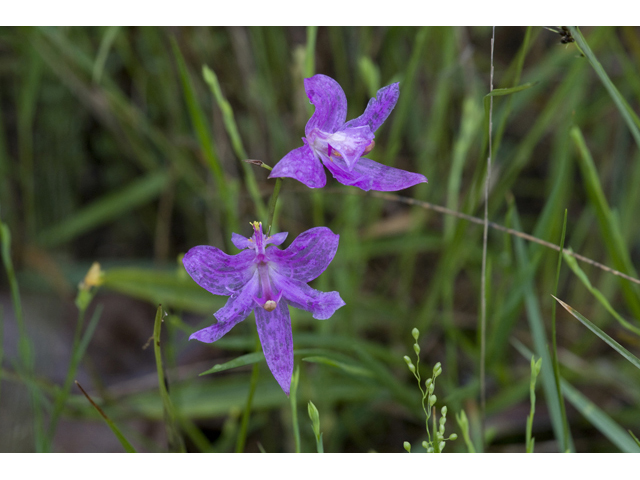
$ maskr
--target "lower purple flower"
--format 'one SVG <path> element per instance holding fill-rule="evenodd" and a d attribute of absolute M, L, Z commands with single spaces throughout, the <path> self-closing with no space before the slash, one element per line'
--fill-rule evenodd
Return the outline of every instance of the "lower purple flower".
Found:
<path fill-rule="evenodd" d="M 233 233 L 231 242 L 243 251 L 236 255 L 228 255 L 213 246 L 198 246 L 189 250 L 184 257 L 183 263 L 187 271 L 196 283 L 213 294 L 230 296 L 225 306 L 215 313 L 217 323 L 194 333 L 189 337 L 207 343 L 218 340 L 254 310 L 257 328 L 267 364 L 275 378 L 285 393 L 289 395 L 291 378 L 293 371 L 293 345 L 289 305 L 311 312 L 314 318 L 322 320 L 330 318 L 336 310 L 345 304 L 338 292 L 321 292 L 310 287 L 306 284 L 316 278 L 326 269 L 337 251 L 339 237 L 326 227 L 318 227 L 308 230 L 297 237 L 287 249 L 281 250 L 275 247 L 285 242 L 287 232 L 267 236 L 262 233 L 262 223 L 253 222 L 254 234 L 249 238 Z"/>

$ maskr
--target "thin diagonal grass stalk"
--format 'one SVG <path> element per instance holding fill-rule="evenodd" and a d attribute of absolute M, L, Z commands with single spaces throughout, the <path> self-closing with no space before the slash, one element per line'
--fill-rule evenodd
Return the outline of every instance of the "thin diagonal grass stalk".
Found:
<path fill-rule="evenodd" d="M 93 400 L 83 388 L 76 380 L 75 382 L 76 386 L 80 389 L 83 394 L 91 404 L 95 408 L 105 421 L 109 427 L 118 439 L 121 444 L 127 453 L 136 453 L 135 449 L 120 431 L 114 423 L 105 413 Z"/>
<path fill-rule="evenodd" d="M 354 195 L 369 196 L 402 203 L 435 211 L 442 214 L 449 215 L 480 225 L 484 225 L 484 220 L 461 212 L 455 211 L 439 205 L 424 201 L 391 193 L 374 191 L 366 192 L 355 191 L 355 189 L 347 191 L 340 189 L 325 188 L 323 193 L 329 193 L 333 194 L 338 193 Z M 569 248 L 562 248 L 555 244 L 526 233 L 489 221 L 488 226 L 492 228 L 559 252 L 560 251 L 569 256 L 607 272 L 625 279 L 636 284 L 640 285 L 640 280 L 589 258 L 574 252 Z"/>

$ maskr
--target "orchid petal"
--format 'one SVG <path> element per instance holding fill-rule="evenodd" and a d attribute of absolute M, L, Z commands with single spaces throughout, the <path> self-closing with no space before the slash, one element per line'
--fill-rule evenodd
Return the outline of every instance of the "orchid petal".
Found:
<path fill-rule="evenodd" d="M 246 284 L 253 274 L 251 267 L 255 258 L 255 251 L 246 250 L 236 255 L 231 256 L 212 246 L 197 246 L 190 249 L 183 258 L 183 263 L 186 270 L 196 283 L 210 292 L 217 295 L 230 295 L 241 287 Z"/>
<path fill-rule="evenodd" d="M 225 305 L 214 314 L 215 318 L 220 322 L 234 322 L 234 324 L 245 319 L 255 306 L 254 297 L 259 293 L 259 277 L 257 268 L 248 282 L 237 292 L 233 293 Z"/>
<path fill-rule="evenodd" d="M 250 281 L 245 285 L 243 289 L 231 296 L 223 307 L 214 314 L 215 318 L 219 321 L 217 323 L 193 333 L 188 340 L 195 339 L 207 343 L 211 343 L 217 340 L 226 334 L 237 324 L 246 318 L 251 312 L 255 306 L 253 298 L 258 291 L 258 276 L 255 272 Z"/>
<path fill-rule="evenodd" d="M 335 234 L 327 227 L 316 227 L 302 233 L 284 250 L 269 248 L 266 253 L 276 266 L 277 272 L 284 275 L 306 283 L 318 277 L 328 266 L 335 256 L 338 247 L 339 235 Z"/>
<path fill-rule="evenodd" d="M 381 164 L 365 158 L 360 158 L 356 164 L 352 171 L 348 171 L 345 162 L 334 157 L 330 161 L 328 157 L 322 159 L 325 165 L 336 179 L 344 185 L 355 186 L 365 191 L 371 190 L 382 191 L 396 191 L 404 189 L 420 183 L 427 183 L 427 178 L 420 174 L 409 172 Z"/>
<path fill-rule="evenodd" d="M 306 124 L 305 130 L 305 134 L 308 138 L 312 130 L 317 129 L 329 133 L 333 133 L 345 124 L 347 109 L 347 101 L 344 92 L 338 83 L 333 79 L 324 75 L 318 74 L 304 80 L 305 91 L 310 101 L 315 107 L 315 111 L 313 115 Z"/>
<path fill-rule="evenodd" d="M 352 170 L 358 160 L 375 137 L 367 125 L 358 127 L 342 129 L 334 133 L 327 138 L 327 142 L 332 149 L 338 151 L 343 159 L 344 159 L 348 169 Z"/>
<path fill-rule="evenodd" d="M 282 292 L 283 298 L 293 307 L 311 312 L 314 319 L 324 320 L 330 318 L 337 309 L 345 305 L 338 292 L 321 292 L 310 287 L 304 282 L 288 277 L 273 272 L 271 276 L 273 284 Z"/>
<path fill-rule="evenodd" d="M 290 392 L 290 384 L 293 371 L 294 358 L 293 351 L 293 343 L 291 323 L 288 307 L 286 302 L 280 301 L 275 310 L 269 312 L 262 308 L 256 308 L 255 313 L 256 323 L 259 336 L 267 364 L 276 380 L 288 397 Z"/>
<path fill-rule="evenodd" d="M 382 88 L 378 91 L 375 98 L 371 98 L 363 114 L 358 118 L 348 121 L 343 128 L 361 127 L 359 126 L 368 125 L 372 133 L 376 131 L 379 127 L 387 118 L 397 103 L 399 96 L 399 83 L 395 83 Z"/>
<path fill-rule="evenodd" d="M 288 177 L 293 178 L 311 188 L 323 188 L 326 184 L 326 177 L 321 163 L 315 156 L 309 146 L 305 145 L 291 151 L 277 163 L 271 172 L 268 178 Z"/>
<path fill-rule="evenodd" d="M 255 247 L 255 243 L 253 242 L 249 239 L 243 236 L 236 233 L 232 233 L 231 241 L 237 248 L 243 250 L 241 249 L 251 248 Z"/>
<path fill-rule="evenodd" d="M 288 235 L 288 232 L 282 232 L 274 234 L 268 237 L 265 243 L 265 244 L 280 245 L 285 241 Z"/>

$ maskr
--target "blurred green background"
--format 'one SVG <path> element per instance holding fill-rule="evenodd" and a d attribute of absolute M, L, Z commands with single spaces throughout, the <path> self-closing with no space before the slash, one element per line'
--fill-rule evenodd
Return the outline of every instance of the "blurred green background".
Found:
<path fill-rule="evenodd" d="M 265 220 L 265 207 L 275 183 L 265 170 L 240 161 L 257 158 L 272 166 L 300 142 L 312 109 L 303 90 L 303 78 L 320 72 L 339 81 L 348 98 L 348 118 L 359 116 L 379 88 L 399 80 L 401 99 L 377 134 L 372 160 L 426 175 L 430 181 L 398 193 L 482 218 L 488 139 L 483 97 L 489 92 L 491 28 L 429 27 L 211 28 L 5 28 L 0 28 L 0 216 L 11 235 L 11 256 L 22 298 L 24 323 L 12 305 L 9 275 L 0 274 L 0 298 L 3 340 L 0 394 L 0 451 L 123 451 L 117 439 L 74 385 L 68 398 L 60 393 L 81 331 L 88 343 L 75 376 L 139 451 L 164 451 L 175 448 L 173 433 L 183 438 L 188 451 L 235 451 L 250 385 L 251 365 L 199 377 L 198 373 L 255 350 L 253 314 L 214 345 L 186 342 L 189 334 L 213 322 L 212 314 L 227 301 L 197 287 L 177 259 L 192 246 L 209 244 L 235 254 L 230 232 L 250 235 L 249 221 Z M 402 358 L 412 354 L 411 328 L 419 328 L 423 372 L 440 361 L 444 370 L 436 388 L 439 406 L 449 407 L 447 431 L 460 437 L 446 451 L 468 451 L 454 416 L 465 408 L 475 448 L 498 452 L 524 451 L 529 400 L 530 350 L 543 359 L 533 430 L 537 451 L 562 451 L 563 437 L 549 355 L 558 252 L 490 229 L 487 265 L 486 405 L 484 439 L 480 401 L 480 313 L 482 226 L 396 200 L 377 198 L 329 179 L 326 189 L 314 191 L 291 179 L 284 180 L 276 214 L 276 228 L 293 237 L 320 224 L 341 235 L 337 257 L 312 287 L 338 291 L 348 304 L 322 323 L 306 312 L 291 309 L 300 378 L 297 395 L 302 451 L 316 451 L 306 407 L 310 399 L 319 409 L 325 452 L 400 452 L 406 439 L 418 450 L 425 433 L 418 389 Z M 498 27 L 495 35 L 494 88 L 530 84 L 520 92 L 494 98 L 493 157 L 489 202 L 489 219 L 558 245 L 567 208 L 566 247 L 634 277 L 640 256 L 640 163 L 637 115 L 640 98 L 640 29 L 630 28 L 583 28 L 584 38 L 630 109 L 620 105 L 588 58 L 562 35 L 542 28 Z M 572 447 L 577 451 L 633 451 L 638 448 L 626 431 L 640 432 L 640 371 L 561 308 L 557 313 L 557 344 Z M 572 268 L 563 262 L 557 295 L 633 352 L 639 349 L 640 290 L 639 286 L 581 262 Z M 292 452 L 295 448 L 290 402 L 260 362 L 244 451 Z M 162 336 L 167 382 L 177 417 L 166 433 L 153 348 L 143 348 L 152 335 L 157 304 L 166 311 Z M 104 280 L 79 327 L 75 300 L 78 284 L 93 262 L 100 261 Z M 57 407 L 61 421 L 50 424 Z"/>

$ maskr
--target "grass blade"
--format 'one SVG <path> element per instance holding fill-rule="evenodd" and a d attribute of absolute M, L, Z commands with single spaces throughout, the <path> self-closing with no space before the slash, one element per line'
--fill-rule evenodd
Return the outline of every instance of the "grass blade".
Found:
<path fill-rule="evenodd" d="M 87 399 L 91 404 L 98 412 L 105 421 L 117 438 L 127 453 L 137 453 L 133 446 L 129 442 L 120 431 L 114 423 L 105 413 L 93 400 L 83 388 L 76 380 L 75 383 Z"/>
<path fill-rule="evenodd" d="M 7 225 L 3 223 L 0 218 L 0 256 L 4 265 L 10 287 L 15 316 L 18 328 L 18 348 L 20 361 L 18 365 L 19 373 L 30 379 L 32 379 L 35 359 L 33 345 L 28 335 L 24 319 L 20 293 L 11 256 L 11 234 Z M 42 412 L 42 408 L 44 399 L 40 390 L 33 381 L 28 381 L 34 413 L 34 426 L 36 438 L 36 452 L 45 451 L 49 449 L 45 442 Z"/>
<path fill-rule="evenodd" d="M 120 28 L 119 26 L 108 26 L 102 38 L 93 68 L 92 75 L 92 79 L 94 83 L 99 84 L 102 76 L 109 52 L 116 38 Z"/>
<path fill-rule="evenodd" d="M 373 374 L 370 370 L 360 367 L 331 359 L 324 356 L 312 356 L 310 357 L 301 358 L 303 361 L 328 365 L 342 370 L 350 374 L 358 376 L 372 378 Z"/>
<path fill-rule="evenodd" d="M 591 49 L 580 31 L 578 27 L 568 26 L 569 29 L 579 48 L 586 57 L 609 93 L 620 113 L 627 124 L 639 148 L 640 146 L 640 120 L 616 87 L 609 77 Z"/>
<path fill-rule="evenodd" d="M 76 374 L 79 365 L 98 324 L 103 309 L 101 305 L 95 311 L 90 320 L 84 335 L 80 336 L 81 327 L 83 322 L 84 315 L 84 311 L 80 312 L 75 336 L 72 347 L 72 355 L 66 378 L 62 388 L 57 392 L 51 417 L 48 430 L 49 442 L 52 443 L 54 438 L 58 419 L 62 412 L 71 390 L 72 382 Z"/>
<path fill-rule="evenodd" d="M 610 313 L 614 316 L 621 326 L 638 335 L 640 335 L 640 329 L 623 318 L 611 305 L 605 296 L 596 288 L 592 285 L 589 279 L 578 264 L 575 258 L 565 252 L 564 257 L 566 262 L 574 273 L 589 291 L 604 307 Z"/>
<path fill-rule="evenodd" d="M 171 41 L 174 54 L 177 62 L 185 100 L 193 128 L 208 166 L 213 175 L 219 195 L 222 203 L 225 207 L 225 218 L 228 228 L 232 231 L 237 231 L 238 219 L 236 212 L 236 203 L 235 195 L 230 195 L 230 191 L 227 187 L 227 181 L 220 161 L 214 147 L 211 137 L 210 129 L 205 115 L 200 106 L 197 99 L 195 90 L 192 84 L 186 64 L 175 39 L 172 37 Z"/>
<path fill-rule="evenodd" d="M 640 369 L 640 359 L 631 353 L 612 338 L 581 314 L 563 301 L 554 296 L 552 297 L 573 316 L 621 355 L 636 367 Z"/>
<path fill-rule="evenodd" d="M 254 172 L 251 167 L 244 162 L 248 157 L 243 145 L 236 123 L 231 105 L 224 96 L 215 72 L 206 65 L 203 65 L 203 77 L 205 81 L 209 86 L 216 102 L 222 113 L 225 127 L 231 141 L 235 153 L 244 171 L 247 188 L 256 208 L 259 218 L 267 219 L 267 211 L 259 191 Z"/>
<path fill-rule="evenodd" d="M 556 306 L 553 302 L 552 309 L 552 352 L 553 370 L 561 413 L 564 432 L 564 436 L 565 442 L 563 446 L 563 451 L 569 451 L 569 446 L 568 442 L 569 434 L 569 427 L 564 402 L 561 391 L 560 380 L 560 373 L 557 352 L 556 325 Z M 560 245 L 560 250 L 558 257 L 554 290 L 554 294 L 557 295 L 561 266 L 563 257 L 562 252 L 564 247 L 567 219 L 567 209 L 565 209 Z"/>
<path fill-rule="evenodd" d="M 562 389 L 567 399 L 579 412 L 607 438 L 623 452 L 628 453 L 640 453 L 640 448 L 620 425 L 613 420 L 602 410 L 567 382 L 563 379 L 562 384 Z"/>
<path fill-rule="evenodd" d="M 215 373 L 230 369 L 257 363 L 266 360 L 262 351 L 256 352 L 250 353 L 239 357 L 223 364 L 217 364 L 213 367 L 206 371 L 199 374 L 199 376 Z"/>
<path fill-rule="evenodd" d="M 246 441 L 249 420 L 253 403 L 253 399 L 256 391 L 259 374 L 259 362 L 254 362 L 250 382 L 249 392 L 247 396 L 246 402 L 242 417 L 239 434 L 238 435 L 236 445 L 236 453 L 243 453 Z M 255 347 L 256 353 L 262 353 L 262 347 L 258 336 L 256 336 Z M 264 360 L 264 354 L 262 359 Z"/>
<path fill-rule="evenodd" d="M 580 130 L 577 126 L 573 126 L 570 131 L 570 135 L 579 151 L 579 163 L 590 202 L 593 204 L 603 238 L 610 256 L 616 269 L 633 277 L 638 276 L 629 256 L 629 250 L 625 247 L 624 240 L 614 216 L 605 197 L 593 159 Z M 636 292 L 628 282 L 621 281 L 621 285 L 625 299 L 633 313 L 640 318 L 640 301 Z"/>
<path fill-rule="evenodd" d="M 569 384 L 565 379 L 561 379 L 561 385 L 562 391 L 567 400 L 595 427 L 624 452 L 640 452 L 640 450 L 631 440 L 624 430 L 603 411 Z M 525 357 L 531 356 L 532 352 L 517 339 L 512 339 L 513 346 Z"/>
<path fill-rule="evenodd" d="M 558 401 L 558 394 L 554 378 L 553 364 L 547 347 L 548 343 L 539 300 L 535 291 L 532 276 L 526 279 L 525 305 L 536 354 L 542 358 L 541 378 L 555 436 L 560 446 L 569 445 L 573 451 L 573 444 L 569 431 L 569 436 L 566 440 L 560 405 Z M 519 269 L 526 269 L 530 262 L 522 239 L 515 237 L 514 242 Z M 514 223 L 517 229 L 521 229 L 519 218 L 514 209 Z M 531 354 L 526 357 L 530 358 Z"/>
<path fill-rule="evenodd" d="M 70 217 L 40 233 L 38 238 L 41 245 L 48 247 L 53 247 L 69 241 L 94 228 L 110 221 L 117 219 L 125 213 L 154 199 L 161 194 L 167 183 L 169 177 L 167 172 L 156 171 L 136 180 L 119 191 L 105 195 L 87 206 L 82 208 Z"/>

